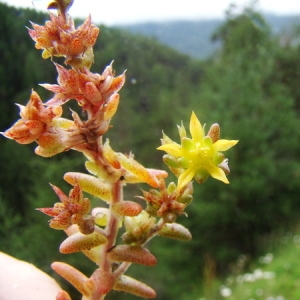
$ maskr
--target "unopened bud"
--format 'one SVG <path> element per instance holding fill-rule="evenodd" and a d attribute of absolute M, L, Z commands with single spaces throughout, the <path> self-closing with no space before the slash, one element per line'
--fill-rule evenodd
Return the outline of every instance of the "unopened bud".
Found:
<path fill-rule="evenodd" d="M 147 205 L 146 209 L 145 210 L 150 216 L 155 217 L 157 216 L 157 212 L 159 208 L 159 206 L 148 202 Z"/>
<path fill-rule="evenodd" d="M 207 136 L 209 136 L 212 140 L 213 144 L 214 143 L 220 139 L 220 128 L 219 124 L 215 123 L 213 124 L 212 124 L 207 134 Z"/>
<path fill-rule="evenodd" d="M 126 232 L 121 236 L 123 237 L 121 237 L 124 244 L 133 244 L 137 242 L 138 242 L 137 236 L 136 238 L 132 233 L 128 232 Z"/>
<path fill-rule="evenodd" d="M 178 203 L 179 202 L 186 205 L 187 206 L 192 202 L 193 198 L 193 196 L 191 195 L 184 195 L 177 199 Z"/>
<path fill-rule="evenodd" d="M 163 215 L 163 219 L 165 223 L 171 223 L 175 222 L 177 218 L 177 214 L 172 212 L 167 212 L 167 213 Z"/>
<path fill-rule="evenodd" d="M 176 184 L 173 182 L 172 182 L 168 185 L 167 190 L 168 194 L 170 194 L 176 191 Z"/>
<path fill-rule="evenodd" d="M 208 178 L 209 177 L 209 173 L 206 169 L 202 168 L 201 169 L 197 171 L 194 177 L 196 181 L 196 182 L 200 184 L 205 182 Z"/>
<path fill-rule="evenodd" d="M 87 218 L 82 220 L 82 221 L 79 225 L 79 231 L 84 234 L 86 235 L 90 234 L 94 232 L 95 220 L 94 218 L 90 217 Z"/>

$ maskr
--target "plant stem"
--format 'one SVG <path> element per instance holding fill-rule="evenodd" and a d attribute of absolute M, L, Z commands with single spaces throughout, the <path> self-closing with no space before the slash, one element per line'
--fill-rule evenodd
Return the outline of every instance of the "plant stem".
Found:
<path fill-rule="evenodd" d="M 123 201 L 123 185 L 121 180 L 119 180 L 112 184 L 112 196 L 109 209 L 108 222 L 104 231 L 106 236 L 108 240 L 107 245 L 100 247 L 99 258 L 98 264 L 100 269 L 103 273 L 112 274 L 112 269 L 111 262 L 107 258 L 107 254 L 108 250 L 112 248 L 115 244 L 118 235 L 119 227 L 119 220 L 113 212 L 112 209 L 113 204 L 119 202 Z M 105 294 L 100 296 L 97 292 L 93 295 L 91 300 L 101 300 L 105 299 Z M 114 276 L 116 280 L 119 276 Z M 96 285 L 101 283 L 97 282 Z"/>

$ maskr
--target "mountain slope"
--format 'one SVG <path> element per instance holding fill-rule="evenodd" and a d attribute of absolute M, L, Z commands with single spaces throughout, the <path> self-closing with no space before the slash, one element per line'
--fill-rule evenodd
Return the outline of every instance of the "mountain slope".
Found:
<path fill-rule="evenodd" d="M 225 21 L 221 19 L 212 19 L 210 20 L 188 21 L 156 22 L 139 23 L 131 25 L 118 26 L 119 28 L 127 30 L 132 33 L 139 34 L 156 38 L 159 41 L 181 52 L 198 59 L 204 59 L 210 56 L 221 45 L 211 41 L 211 37 L 215 30 Z M 300 16 L 279 16 L 269 14 L 271 15 L 265 15 L 265 19 L 271 27 L 274 34 L 277 34 L 290 27 L 296 24 L 300 25 Z"/>

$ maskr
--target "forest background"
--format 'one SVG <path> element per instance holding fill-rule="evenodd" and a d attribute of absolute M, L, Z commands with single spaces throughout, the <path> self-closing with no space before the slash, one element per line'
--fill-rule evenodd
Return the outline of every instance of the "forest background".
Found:
<path fill-rule="evenodd" d="M 187 126 L 191 110 L 195 111 L 201 121 L 209 126 L 216 121 L 221 125 L 223 139 L 240 139 L 239 144 L 228 153 L 232 171 L 229 177 L 231 184 L 227 185 L 211 180 L 195 188 L 194 201 L 188 210 L 188 218 L 181 216 L 183 224 L 189 228 L 193 236 L 192 242 L 157 239 L 150 242 L 151 251 L 158 257 L 158 264 L 150 270 L 144 267 L 133 267 L 129 270 L 158 291 L 158 299 L 195 299 L 212 280 L 226 276 L 233 271 L 236 260 L 243 254 L 249 263 L 264 253 L 275 236 L 298 227 L 300 211 L 300 117 L 300 25 L 275 34 L 263 16 L 251 6 L 238 14 L 228 9 L 226 19 L 212 35 L 212 41 L 219 43 L 218 50 L 205 59 L 196 59 L 163 45 L 154 39 L 130 33 L 124 29 L 101 26 L 100 38 L 95 46 L 95 63 L 92 71 L 99 72 L 113 60 L 116 74 L 126 71 L 127 82 L 121 92 L 120 108 L 113 122 L 113 129 L 108 133 L 112 145 L 117 151 L 133 152 L 137 160 L 150 167 L 165 168 L 161 160 L 162 154 L 154 149 L 160 145 L 162 129 L 173 139 L 177 138 L 176 125 L 183 121 Z M 67 191 L 67 184 L 61 179 L 66 171 L 84 171 L 83 162 L 76 153 L 67 152 L 50 159 L 36 157 L 33 152 L 34 144 L 24 147 L 12 141 L 0 138 L 0 250 L 33 263 L 55 277 L 50 268 L 52 260 L 67 261 L 89 275 L 91 264 L 80 254 L 65 256 L 57 251 L 64 234 L 50 229 L 45 216 L 37 212 L 34 208 L 52 206 L 57 200 L 47 182 L 51 182 Z M 38 83 L 56 83 L 55 70 L 50 62 L 43 60 L 30 39 L 25 26 L 30 27 L 29 20 L 42 25 L 48 16 L 31 10 L 19 10 L 0 3 L 0 130 L 4 131 L 17 119 L 18 109 L 14 103 L 26 104 L 32 87 L 45 99 L 50 98 L 50 94 L 41 88 Z M 126 199 L 132 198 L 141 190 L 128 187 Z M 124 295 L 115 293 L 113 299 L 123 299 Z"/>

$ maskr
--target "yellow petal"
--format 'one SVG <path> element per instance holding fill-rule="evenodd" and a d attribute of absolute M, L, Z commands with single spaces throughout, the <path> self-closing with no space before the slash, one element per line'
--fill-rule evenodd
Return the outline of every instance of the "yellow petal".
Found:
<path fill-rule="evenodd" d="M 229 182 L 226 176 L 224 171 L 220 168 L 216 166 L 213 166 L 208 169 L 208 170 L 211 176 L 216 179 L 221 181 L 227 184 L 229 184 Z"/>
<path fill-rule="evenodd" d="M 181 174 L 178 179 L 178 190 L 179 190 L 189 183 L 193 178 L 197 170 L 196 170 L 193 168 L 189 168 Z"/>
<path fill-rule="evenodd" d="M 161 140 L 163 145 L 166 144 L 170 144 L 174 143 L 177 144 L 163 132 L 162 131 L 163 137 Z"/>
<path fill-rule="evenodd" d="M 156 149 L 164 151 L 167 153 L 172 156 L 179 157 L 183 156 L 182 153 L 181 147 L 180 145 L 176 143 L 171 143 L 173 144 L 166 144 L 161 146 Z"/>
<path fill-rule="evenodd" d="M 194 112 L 193 111 L 191 116 L 190 123 L 190 131 L 192 138 L 195 142 L 199 142 L 203 139 L 204 135 L 204 131 L 202 126 L 200 122 L 196 116 Z"/>
<path fill-rule="evenodd" d="M 238 140 L 226 140 L 220 139 L 222 140 L 219 140 L 213 144 L 213 147 L 215 151 L 225 151 L 236 145 L 238 142 Z"/>
<path fill-rule="evenodd" d="M 182 126 L 178 126 L 177 124 L 179 135 L 181 139 L 187 136 L 185 128 L 182 122 L 181 125 Z"/>

